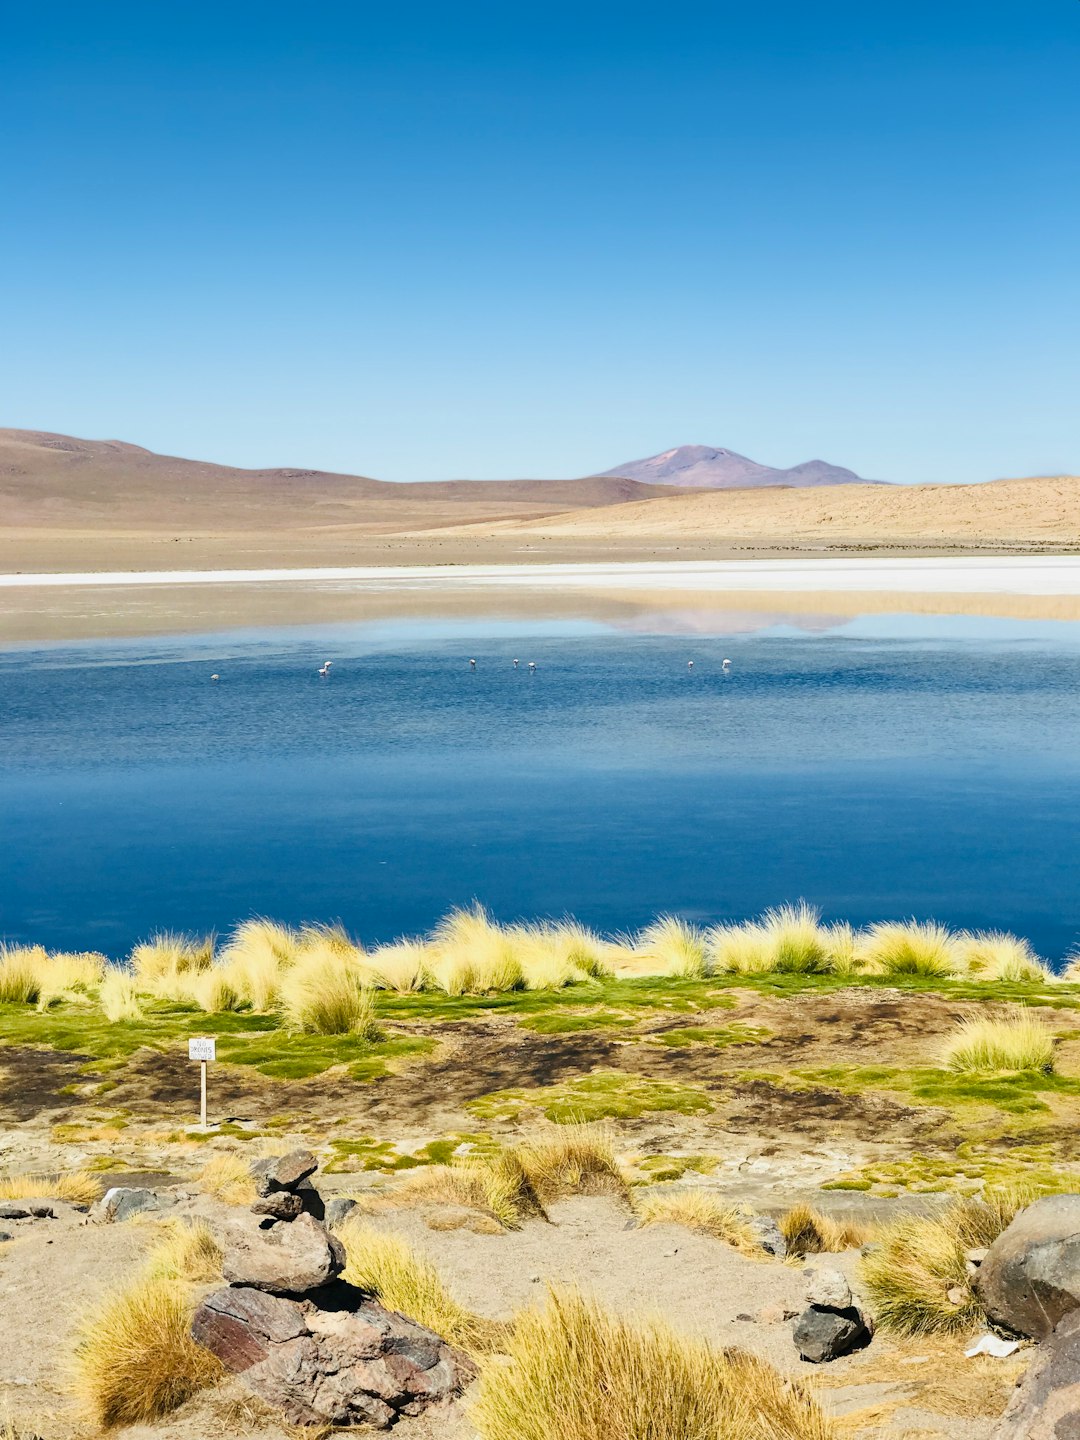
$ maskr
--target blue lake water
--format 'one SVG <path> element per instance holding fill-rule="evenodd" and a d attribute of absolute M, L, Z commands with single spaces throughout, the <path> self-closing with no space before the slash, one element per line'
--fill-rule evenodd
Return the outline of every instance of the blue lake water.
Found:
<path fill-rule="evenodd" d="M 728 636 L 631 631 L 595 621 L 388 623 L 17 649 L 0 655 L 0 937 L 119 954 L 156 928 L 222 931 L 252 913 L 290 921 L 339 919 L 367 942 L 425 930 L 451 906 L 479 898 L 503 919 L 572 913 L 606 931 L 632 928 L 669 909 L 703 922 L 746 917 L 800 896 L 852 923 L 912 915 L 966 927 L 1015 929 L 1055 960 L 1080 940 L 1080 625 L 893 616 L 839 623 L 812 633 L 777 627 Z M 332 656 L 331 678 L 315 673 Z"/>

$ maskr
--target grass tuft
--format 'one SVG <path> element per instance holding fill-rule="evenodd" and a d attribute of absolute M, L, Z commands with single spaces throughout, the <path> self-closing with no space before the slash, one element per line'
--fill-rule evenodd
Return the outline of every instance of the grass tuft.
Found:
<path fill-rule="evenodd" d="M 968 975 L 974 978 L 1011 983 L 1046 983 L 1051 977 L 1047 968 L 1035 953 L 1028 941 L 1004 932 L 993 931 L 989 932 L 962 932 L 954 937 L 953 944 L 960 963 Z"/>
<path fill-rule="evenodd" d="M 451 1343 L 469 1352 L 489 1351 L 503 1333 L 504 1327 L 469 1311 L 452 1297 L 432 1263 L 416 1253 L 403 1236 L 378 1229 L 350 1215 L 335 1232 L 347 1251 L 347 1263 L 342 1277 L 348 1282 L 374 1294 L 386 1307 L 420 1323 Z"/>
<path fill-rule="evenodd" d="M 521 1313 L 506 1346 L 506 1363 L 484 1366 L 471 1416 L 482 1440 L 629 1440 L 833 1440 L 834 1427 L 804 1389 L 747 1352 L 716 1350 L 699 1341 L 681 1337 L 661 1322 L 635 1322 L 618 1317 L 575 1292 L 551 1290 L 545 1306 Z"/>
<path fill-rule="evenodd" d="M 192 1221 L 170 1220 L 162 1223 L 162 1238 L 148 1256 L 145 1273 L 151 1278 L 205 1284 L 219 1281 L 222 1273 L 222 1251 L 206 1222 L 197 1219 Z"/>
<path fill-rule="evenodd" d="M 961 961 L 948 930 L 933 922 L 883 922 L 872 925 L 859 938 L 859 949 L 864 963 L 869 972 L 887 975 L 905 975 L 939 978 L 955 975 L 961 967 Z"/>
<path fill-rule="evenodd" d="M 700 930 L 676 916 L 666 915 L 658 918 L 639 935 L 636 947 L 652 972 L 683 978 L 704 978 L 712 972 L 705 936 Z"/>
<path fill-rule="evenodd" d="M 979 1074 L 1009 1072 L 1031 1072 L 1052 1073 L 1054 1066 L 1054 1038 L 1034 1013 L 1017 1007 L 1001 1019 L 973 1016 L 962 1022 L 944 1049 L 943 1062 L 952 1071 L 964 1074 Z"/>
<path fill-rule="evenodd" d="M 99 1002 L 107 1020 L 111 1023 L 137 1021 L 143 1018 L 143 1011 L 139 1002 L 135 977 L 120 967 L 110 966 L 100 985 L 98 994 Z"/>
<path fill-rule="evenodd" d="M 868 1242 L 873 1232 L 872 1227 L 854 1222 L 834 1220 L 808 1204 L 802 1203 L 794 1205 L 779 1219 L 779 1226 L 786 1242 L 789 1254 L 798 1257 L 820 1253 L 836 1253 L 853 1248 L 860 1248 Z"/>
<path fill-rule="evenodd" d="M 94 1204 L 103 1193 L 101 1180 L 83 1169 L 61 1174 L 31 1174 L 19 1173 L 0 1176 L 0 1200 L 55 1199 L 74 1204 Z"/>
<path fill-rule="evenodd" d="M 342 953 L 335 945 L 313 941 L 283 977 L 281 987 L 281 1003 L 286 1026 L 294 1032 L 323 1035 L 355 1035 L 365 1040 L 375 1041 L 384 1038 L 375 1018 L 374 990 L 364 981 L 363 974 L 354 956 Z"/>
<path fill-rule="evenodd" d="M 750 1226 L 750 1214 L 741 1206 L 725 1201 L 715 1193 L 698 1187 L 646 1193 L 637 1198 L 635 1207 L 641 1226 L 662 1223 L 677 1224 L 725 1242 L 745 1254 L 761 1258 L 764 1253 Z"/>
<path fill-rule="evenodd" d="M 73 1385 L 77 1396 L 91 1419 L 103 1428 L 150 1422 L 171 1412 L 202 1388 L 216 1382 L 225 1372 L 216 1357 L 196 1344 L 190 1333 L 193 1306 L 185 1289 L 166 1279 L 141 1276 L 126 1288 L 111 1295 L 79 1324 L 73 1361 Z"/>
<path fill-rule="evenodd" d="M 248 1161 L 230 1151 L 212 1156 L 196 1178 L 204 1190 L 227 1204 L 251 1204 L 256 1198 L 254 1181 Z"/>

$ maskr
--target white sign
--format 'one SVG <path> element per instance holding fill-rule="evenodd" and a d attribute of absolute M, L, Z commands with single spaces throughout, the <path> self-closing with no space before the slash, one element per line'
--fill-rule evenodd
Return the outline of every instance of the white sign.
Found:
<path fill-rule="evenodd" d="M 189 1060 L 207 1062 L 216 1060 L 216 1042 L 214 1038 L 195 1038 L 189 1039 L 188 1052 Z"/>

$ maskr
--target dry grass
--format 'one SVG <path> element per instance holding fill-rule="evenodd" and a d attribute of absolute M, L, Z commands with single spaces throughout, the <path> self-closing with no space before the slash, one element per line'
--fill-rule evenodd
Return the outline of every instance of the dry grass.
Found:
<path fill-rule="evenodd" d="M 446 1340 L 469 1352 L 488 1351 L 504 1333 L 505 1327 L 472 1313 L 453 1298 L 432 1263 L 417 1254 L 403 1237 L 377 1228 L 350 1215 L 336 1232 L 346 1250 L 347 1262 L 343 1277 L 346 1281 L 374 1294 L 388 1307 L 427 1327 Z"/>
<path fill-rule="evenodd" d="M 0 1200 L 55 1199 L 74 1204 L 92 1204 L 100 1198 L 103 1192 L 102 1183 L 98 1177 L 86 1171 L 77 1170 L 61 1174 L 37 1174 L 17 1173 L 0 1176 Z"/>
<path fill-rule="evenodd" d="M 374 983 L 381 988 L 401 993 L 412 993 L 432 988 L 433 981 L 428 969 L 429 957 L 428 949 L 422 942 L 411 940 L 402 940 L 390 945 L 380 947 L 370 955 Z"/>
<path fill-rule="evenodd" d="M 0 950 L 0 1003 L 34 1004 L 38 1002 L 41 990 L 41 974 L 48 961 L 47 952 L 41 946 L 2 946 Z"/>
<path fill-rule="evenodd" d="M 991 981 L 1044 983 L 1051 979 L 1051 974 L 1026 940 L 1004 932 L 962 932 L 954 937 L 953 944 L 959 963 L 970 977 Z"/>
<path fill-rule="evenodd" d="M 550 1291 L 545 1307 L 521 1313 L 507 1347 L 506 1363 L 484 1366 L 471 1416 L 482 1440 L 668 1440 L 832 1440 L 836 1430 L 805 1390 L 746 1352 L 723 1352 L 680 1336 L 660 1322 L 634 1322 L 620 1318 L 572 1291 Z"/>
<path fill-rule="evenodd" d="M 613 1133 L 603 1125 L 572 1123 L 548 1126 L 530 1136 L 515 1149 L 534 1194 L 543 1205 L 572 1194 L 606 1194 L 625 1199 L 629 1197 L 629 1189 L 617 1159 Z"/>
<path fill-rule="evenodd" d="M 951 1070 L 963 1073 L 989 1073 L 1035 1071 L 1049 1074 L 1054 1068 L 1054 1038 L 1035 1014 L 1018 1006 L 999 1018 L 974 1015 L 962 1022 L 943 1050 L 943 1063 Z"/>
<path fill-rule="evenodd" d="M 138 991 L 161 999 L 179 1002 L 190 999 L 193 979 L 214 964 L 214 937 L 199 938 L 170 932 L 162 932 L 136 946 L 131 953 L 130 966 Z"/>
<path fill-rule="evenodd" d="M 344 953 L 333 944 L 325 942 L 313 942 L 301 952 L 292 967 L 283 975 L 281 983 L 281 1006 L 285 1024 L 295 1032 L 326 1035 L 353 1034 L 365 1040 L 377 1040 L 383 1037 L 375 1017 L 374 989 L 365 982 L 363 970 L 355 955 Z"/>
<path fill-rule="evenodd" d="M 88 1417 L 103 1428 L 152 1421 L 174 1410 L 202 1388 L 216 1382 L 225 1373 L 218 1359 L 197 1345 L 189 1334 L 193 1307 L 185 1288 L 165 1279 L 141 1276 L 128 1286 L 106 1298 L 100 1306 L 82 1319 L 77 1331 L 73 1363 L 73 1388 Z"/>
<path fill-rule="evenodd" d="M 544 1208 L 517 1153 L 509 1149 L 494 1152 L 455 1156 L 449 1165 L 424 1167 L 408 1173 L 394 1197 L 403 1203 L 428 1204 L 459 1206 L 486 1214 L 505 1228 L 516 1228 L 529 1216 L 545 1216 Z"/>
<path fill-rule="evenodd" d="M 829 934 L 821 925 L 819 912 L 802 901 L 795 905 L 786 905 L 766 912 L 760 923 L 770 950 L 771 969 L 781 973 L 821 973 L 830 969 Z"/>
<path fill-rule="evenodd" d="M 697 1187 L 652 1193 L 648 1192 L 638 1198 L 635 1207 L 641 1226 L 662 1223 L 677 1224 L 725 1242 L 748 1256 L 763 1258 L 764 1253 L 750 1226 L 750 1215 L 743 1207 L 725 1201 L 713 1192 Z"/>
<path fill-rule="evenodd" d="M 935 978 L 947 977 L 958 973 L 963 966 L 954 944 L 954 938 L 947 929 L 933 922 L 911 922 L 883 922 L 871 926 L 859 937 L 858 948 L 864 967 L 872 973 L 888 975 L 910 975 Z"/>
<path fill-rule="evenodd" d="M 963 1419 L 999 1417 L 1003 1412 L 1019 1378 L 1030 1362 L 1030 1352 L 1022 1350 L 1006 1360 L 980 1356 L 968 1360 L 963 1353 L 967 1340 L 939 1336 L 929 1346 L 924 1338 L 894 1339 L 887 1348 L 874 1346 L 859 1363 L 860 1384 L 902 1386 L 895 1399 L 885 1402 L 880 1418 L 883 1430 L 896 1407 L 915 1405 L 939 1415 Z M 833 1375 L 825 1372 L 817 1382 L 827 1388 L 851 1384 L 850 1374 Z"/>
<path fill-rule="evenodd" d="M 666 915 L 659 918 L 638 935 L 636 947 L 646 963 L 655 973 L 682 978 L 699 978 L 707 976 L 712 970 L 705 935 L 698 929 L 676 916 Z"/>
<path fill-rule="evenodd" d="M 874 1232 L 873 1227 L 855 1222 L 834 1220 L 813 1207 L 800 1203 L 790 1208 L 779 1220 L 779 1226 L 787 1244 L 789 1254 L 798 1257 L 820 1253 L 835 1253 L 854 1248 L 860 1248 L 870 1240 Z"/>
<path fill-rule="evenodd" d="M 197 1180 L 205 1191 L 226 1203 L 239 1205 L 253 1203 L 256 1197 L 255 1185 L 248 1162 L 239 1155 L 229 1152 L 213 1155 L 198 1175 Z"/>
<path fill-rule="evenodd" d="M 222 1269 L 222 1251 L 206 1222 L 197 1220 L 172 1220 L 161 1223 L 162 1237 L 147 1257 L 146 1274 L 152 1278 L 200 1284 L 220 1281 Z"/>
<path fill-rule="evenodd" d="M 880 1228 L 872 1248 L 860 1258 L 859 1271 L 880 1328 L 902 1336 L 961 1333 L 984 1321 L 983 1311 L 972 1291 L 965 1263 L 966 1249 L 988 1247 L 1032 1197 L 1023 1190 L 989 1191 L 984 1198 L 959 1200 L 938 1217 L 904 1217 Z"/>
<path fill-rule="evenodd" d="M 107 1019 L 112 1023 L 140 1020 L 143 1014 L 138 997 L 136 980 L 129 972 L 118 967 L 110 966 L 100 985 L 98 993 L 99 1003 Z"/>

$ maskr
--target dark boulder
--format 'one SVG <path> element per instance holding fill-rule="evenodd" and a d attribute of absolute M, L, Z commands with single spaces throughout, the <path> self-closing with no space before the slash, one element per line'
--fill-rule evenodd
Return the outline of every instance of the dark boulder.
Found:
<path fill-rule="evenodd" d="M 794 1329 L 794 1339 L 800 1355 L 805 1360 L 815 1363 L 831 1361 L 869 1342 L 870 1332 L 860 1311 L 854 1305 L 842 1310 L 823 1309 L 812 1306 L 801 1315 Z"/>
<path fill-rule="evenodd" d="M 351 1198 L 339 1196 L 332 1198 L 326 1202 L 325 1211 L 325 1222 L 331 1229 L 338 1226 L 353 1212 L 357 1209 L 357 1202 Z"/>
<path fill-rule="evenodd" d="M 993 1440 L 1080 1440 L 1080 1309 L 1075 1309 L 1065 1316 L 1037 1352 L 994 1433 Z"/>
<path fill-rule="evenodd" d="M 992 1323 L 1017 1335 L 1043 1340 L 1066 1314 L 1080 1306 L 1080 1195 L 1061 1195 L 1042 1198 L 1018 1214 L 988 1250 L 978 1266 L 974 1284 L 978 1296 Z"/>
<path fill-rule="evenodd" d="M 300 1148 L 282 1156 L 271 1157 L 256 1162 L 251 1168 L 258 1195 L 263 1198 L 277 1191 L 293 1191 L 318 1168 L 318 1160 L 312 1152 Z"/>

